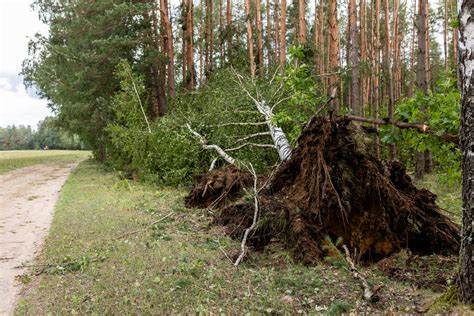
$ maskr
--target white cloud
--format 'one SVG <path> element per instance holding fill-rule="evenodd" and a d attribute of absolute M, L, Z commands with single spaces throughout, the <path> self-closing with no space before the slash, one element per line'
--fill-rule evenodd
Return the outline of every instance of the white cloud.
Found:
<path fill-rule="evenodd" d="M 51 114 L 51 112 L 47 107 L 47 101 L 35 98 L 28 95 L 24 87 L 22 86 L 15 90 L 10 90 L 0 87 L 0 126 L 5 126 L 14 124 L 17 125 L 29 125 L 35 128 L 38 122 L 38 121 Z"/>
<path fill-rule="evenodd" d="M 21 77 L 18 75 L 21 71 L 22 61 L 28 57 L 28 44 L 29 40 L 36 32 L 47 34 L 47 26 L 43 24 L 39 21 L 37 13 L 33 11 L 30 6 L 33 0 L 0 0 L 0 126 L 14 125 L 30 125 L 35 128 L 38 121 L 51 114 L 47 106 L 47 101 L 39 99 L 30 93 L 29 95 L 23 86 Z"/>

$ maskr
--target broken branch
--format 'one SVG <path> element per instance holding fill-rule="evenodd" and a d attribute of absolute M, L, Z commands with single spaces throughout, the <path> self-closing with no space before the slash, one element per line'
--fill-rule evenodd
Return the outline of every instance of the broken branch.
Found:
<path fill-rule="evenodd" d="M 417 129 L 419 132 L 437 137 L 445 141 L 453 143 L 459 146 L 459 137 L 460 136 L 446 133 L 444 133 L 441 135 L 437 135 L 436 132 L 427 125 L 419 123 L 411 123 L 399 121 L 392 121 L 377 119 L 361 117 L 353 115 L 345 115 L 338 118 L 337 120 L 342 120 L 347 119 L 360 122 L 371 123 L 377 125 L 393 125 L 401 129 Z"/>
<path fill-rule="evenodd" d="M 348 263 L 350 267 L 350 271 L 352 275 L 355 279 L 359 280 L 364 292 L 363 295 L 364 299 L 368 302 L 375 302 L 378 300 L 378 296 L 374 294 L 376 294 L 376 292 L 372 292 L 369 286 L 367 281 L 358 271 L 354 263 L 351 258 L 349 250 L 346 245 L 342 245 L 345 252 L 345 258 Z"/>
<path fill-rule="evenodd" d="M 186 125 L 188 129 L 199 141 L 204 149 L 209 150 L 215 150 L 224 160 L 230 164 L 235 164 L 235 159 L 226 153 L 220 146 L 212 144 L 211 145 L 207 145 L 207 140 L 200 134 L 192 129 L 189 124 L 186 124 Z"/>
<path fill-rule="evenodd" d="M 251 226 L 246 229 L 243 236 L 241 244 L 241 253 L 237 259 L 234 264 L 234 266 L 238 266 L 244 257 L 246 253 L 246 248 L 247 250 L 246 244 L 248 237 L 249 233 L 256 227 L 259 210 L 258 200 L 257 181 L 257 176 L 252 164 L 250 163 L 248 168 L 254 178 L 253 191 L 254 189 L 254 213 L 253 220 Z"/>

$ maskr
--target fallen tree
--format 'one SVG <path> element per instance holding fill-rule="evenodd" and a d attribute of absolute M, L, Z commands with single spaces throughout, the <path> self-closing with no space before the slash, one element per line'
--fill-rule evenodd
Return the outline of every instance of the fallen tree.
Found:
<path fill-rule="evenodd" d="M 250 246 L 259 249 L 278 239 L 292 250 L 296 258 L 308 264 L 318 261 L 324 254 L 323 243 L 326 236 L 336 239 L 342 237 L 345 243 L 359 254 L 361 260 L 375 261 L 407 247 L 415 253 L 457 253 L 459 246 L 459 229 L 441 211 L 435 204 L 436 196 L 427 190 L 416 188 L 400 163 L 379 161 L 372 153 L 373 144 L 361 127 L 348 118 L 341 117 L 329 118 L 313 117 L 305 127 L 290 158 L 283 163 L 259 190 L 259 221 L 246 243 Z M 215 221 L 228 227 L 229 234 L 236 238 L 242 238 L 246 228 L 252 226 L 255 204 L 239 197 L 239 188 L 220 190 L 219 199 L 227 202 L 215 204 L 208 194 L 214 194 L 220 182 L 204 175 L 187 198 L 187 207 L 214 207 L 218 210 Z M 251 185 L 251 178 L 249 174 L 240 187 Z M 237 175 L 230 183 L 238 182 L 245 175 Z M 233 192 L 233 198 L 226 198 L 226 191 Z"/>

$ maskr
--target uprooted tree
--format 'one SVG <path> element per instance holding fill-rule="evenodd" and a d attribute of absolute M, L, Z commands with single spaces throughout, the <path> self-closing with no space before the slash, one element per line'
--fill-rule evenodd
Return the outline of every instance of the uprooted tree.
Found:
<path fill-rule="evenodd" d="M 214 170 L 200 177 L 186 201 L 187 207 L 208 207 L 218 209 L 215 221 L 227 227 L 231 236 L 241 239 L 247 227 L 256 226 L 247 241 L 248 246 L 260 249 L 277 240 L 293 251 L 295 257 L 308 265 L 323 257 L 327 235 L 333 239 L 342 238 L 349 248 L 356 252 L 359 259 L 369 261 L 378 260 L 406 247 L 417 253 L 457 253 L 459 249 L 459 229 L 441 211 L 435 204 L 436 195 L 426 190 L 416 188 L 400 163 L 379 161 L 373 153 L 373 144 L 362 127 L 349 118 L 341 116 L 330 117 L 313 116 L 305 126 L 290 157 L 284 160 L 270 176 L 260 178 L 258 191 L 259 216 L 257 225 L 253 225 L 255 202 L 245 197 L 243 191 L 252 185 L 252 176 L 236 164 L 220 170 Z"/>

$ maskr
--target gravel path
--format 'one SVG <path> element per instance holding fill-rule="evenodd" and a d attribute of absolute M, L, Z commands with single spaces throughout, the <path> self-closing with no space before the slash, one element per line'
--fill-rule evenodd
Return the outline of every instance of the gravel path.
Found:
<path fill-rule="evenodd" d="M 24 268 L 17 267 L 32 260 L 40 250 L 45 237 L 47 233 L 53 217 L 54 207 L 61 189 L 71 170 L 75 168 L 80 161 L 69 162 L 60 161 L 56 162 L 19 169 L 0 175 L 0 315 L 12 315 L 21 287 L 15 277 L 26 272 Z"/>

